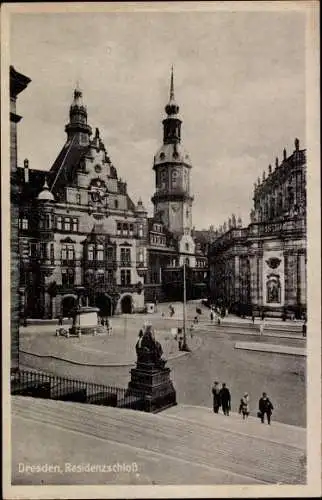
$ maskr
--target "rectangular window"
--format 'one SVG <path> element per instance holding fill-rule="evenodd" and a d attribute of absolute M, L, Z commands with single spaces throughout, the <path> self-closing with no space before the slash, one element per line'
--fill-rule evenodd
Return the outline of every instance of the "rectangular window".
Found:
<path fill-rule="evenodd" d="M 133 224 L 129 224 L 129 236 L 133 236 Z"/>
<path fill-rule="evenodd" d="M 74 286 L 74 279 L 75 277 L 74 270 L 69 268 L 70 269 L 62 269 L 62 285 L 70 288 Z"/>
<path fill-rule="evenodd" d="M 65 217 L 67 218 L 64 218 L 64 230 L 67 231 L 71 231 L 71 221 L 69 217 Z"/>
<path fill-rule="evenodd" d="M 87 251 L 88 260 L 91 261 L 95 260 L 94 259 L 94 250 L 93 245 L 89 245 Z"/>
<path fill-rule="evenodd" d="M 80 205 L 81 203 L 81 197 L 80 193 L 77 193 L 76 196 L 76 203 Z"/>
<path fill-rule="evenodd" d="M 104 246 L 102 245 L 97 245 L 97 260 L 99 261 L 103 261 L 104 259 Z"/>
<path fill-rule="evenodd" d="M 107 250 L 107 261 L 110 263 L 112 263 L 113 259 L 113 247 L 108 247 Z"/>
<path fill-rule="evenodd" d="M 143 236 L 143 226 L 141 223 L 139 226 L 138 234 L 139 238 L 142 238 Z"/>
<path fill-rule="evenodd" d="M 99 284 L 104 284 L 105 282 L 105 275 L 104 270 L 98 270 L 96 276 L 96 282 Z"/>
<path fill-rule="evenodd" d="M 67 246 L 65 245 L 63 245 L 61 251 L 61 259 L 62 261 L 66 261 L 67 259 Z"/>
<path fill-rule="evenodd" d="M 59 215 L 56 219 L 56 228 L 57 230 L 61 230 L 62 228 L 62 217 L 60 216 Z"/>
<path fill-rule="evenodd" d="M 123 226 L 123 236 L 127 236 L 128 234 L 128 224 L 124 223 Z"/>
<path fill-rule="evenodd" d="M 29 227 L 28 220 L 27 218 L 23 218 L 22 221 L 21 226 L 23 231 L 24 230 L 28 230 L 28 225 Z"/>
<path fill-rule="evenodd" d="M 74 232 L 78 232 L 78 220 L 77 218 L 73 218 L 72 221 L 72 231 Z"/>
<path fill-rule="evenodd" d="M 121 266 L 124 266 L 131 265 L 131 250 L 128 248 L 121 248 Z"/>
<path fill-rule="evenodd" d="M 50 245 L 50 257 L 51 263 L 54 263 L 55 258 L 54 251 L 54 245 L 52 242 Z"/>
<path fill-rule="evenodd" d="M 130 285 L 131 283 L 131 271 L 129 270 L 121 270 L 121 285 L 123 286 Z"/>
<path fill-rule="evenodd" d="M 106 279 L 107 277 L 107 283 L 112 283 L 113 281 L 113 271 L 111 270 L 107 270 Z"/>
<path fill-rule="evenodd" d="M 120 236 L 122 231 L 122 227 L 121 223 L 117 223 L 117 235 Z"/>
<path fill-rule="evenodd" d="M 74 249 L 73 245 L 68 245 L 68 252 L 67 257 L 69 261 L 70 261 L 74 260 Z"/>

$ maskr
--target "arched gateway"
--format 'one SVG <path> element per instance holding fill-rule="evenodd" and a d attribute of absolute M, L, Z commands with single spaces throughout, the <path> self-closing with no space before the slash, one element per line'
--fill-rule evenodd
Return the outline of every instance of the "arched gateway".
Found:
<path fill-rule="evenodd" d="M 102 317 L 108 317 L 112 316 L 113 312 L 112 301 L 111 297 L 105 293 L 101 293 L 96 295 L 95 302 L 96 307 L 98 307 L 100 311 L 99 314 Z"/>

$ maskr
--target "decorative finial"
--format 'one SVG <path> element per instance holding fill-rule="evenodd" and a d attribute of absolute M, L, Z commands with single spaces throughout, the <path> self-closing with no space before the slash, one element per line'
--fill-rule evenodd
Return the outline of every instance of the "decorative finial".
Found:
<path fill-rule="evenodd" d="M 24 161 L 24 168 L 29 168 L 29 161 L 30 160 L 26 159 Z"/>
<path fill-rule="evenodd" d="M 299 139 L 297 138 L 295 138 L 295 148 L 297 152 L 299 149 Z"/>
<path fill-rule="evenodd" d="M 275 165 L 277 169 L 279 165 L 279 163 L 278 156 L 277 158 L 276 156 Z"/>
<path fill-rule="evenodd" d="M 47 176 L 45 176 L 44 184 L 43 186 L 43 190 L 49 190 L 49 187 L 47 181 Z"/>
<path fill-rule="evenodd" d="M 258 186 L 261 184 L 260 177 L 258 177 L 257 182 Z"/>
<path fill-rule="evenodd" d="M 262 180 L 265 181 L 266 175 L 265 171 L 263 171 Z"/>
<path fill-rule="evenodd" d="M 99 130 L 96 126 L 95 133 L 95 138 L 98 139 L 99 137 Z"/>
<path fill-rule="evenodd" d="M 242 227 L 242 219 L 239 215 L 237 223 L 237 227 L 240 228 Z"/>
<path fill-rule="evenodd" d="M 271 174 L 272 172 L 272 168 L 271 164 L 269 164 L 268 169 L 268 173 Z"/>
<path fill-rule="evenodd" d="M 171 67 L 171 72 L 170 89 L 170 101 L 173 100 L 174 100 L 174 79 L 173 68 L 173 64 Z"/>
<path fill-rule="evenodd" d="M 283 159 L 286 160 L 287 159 L 287 155 L 286 148 L 284 148 L 283 151 Z"/>
<path fill-rule="evenodd" d="M 236 226 L 236 218 L 235 214 L 232 214 L 232 227 L 235 228 Z"/>

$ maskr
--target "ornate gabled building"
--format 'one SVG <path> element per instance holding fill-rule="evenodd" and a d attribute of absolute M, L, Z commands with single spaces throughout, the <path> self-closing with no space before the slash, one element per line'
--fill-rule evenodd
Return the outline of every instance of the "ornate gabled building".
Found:
<path fill-rule="evenodd" d="M 267 177 L 264 172 L 262 180 L 258 179 L 254 186 L 254 205 L 250 215 L 251 222 L 249 226 L 244 228 L 231 226 L 228 231 L 220 229 L 209 253 L 210 287 L 212 301 L 223 303 L 233 311 L 242 314 L 265 314 L 275 316 L 292 316 L 301 317 L 306 311 L 306 155 L 306 150 L 300 148 L 299 140 L 296 138 L 294 152 L 288 157 L 285 148 L 281 164 L 276 158 L 274 171 L 269 165 Z"/>
<path fill-rule="evenodd" d="M 119 312 L 143 311 L 146 301 L 182 298 L 183 281 L 183 263 L 187 265 L 188 296 L 205 296 L 207 264 L 207 258 L 199 244 L 197 249 L 191 230 L 191 211 L 193 198 L 190 193 L 190 178 L 191 162 L 181 145 L 181 121 L 178 115 L 179 108 L 174 99 L 173 72 L 171 76 L 170 100 L 166 107 L 167 116 L 163 122 L 164 130 L 163 144 L 154 159 L 156 190 L 153 196 L 154 216 L 150 219 L 141 200 L 134 204 L 127 191 L 127 184 L 118 177 L 117 171 L 111 161 L 97 127 L 93 136 L 81 90 L 76 87 L 69 113 L 69 120 L 65 129 L 68 138 L 49 171 L 32 170 L 27 159 L 22 168 L 18 168 L 18 183 L 20 188 L 19 211 L 21 317 L 45 317 L 69 316 L 80 300 L 89 305 L 99 307 L 102 316 L 109 316 Z"/>
<path fill-rule="evenodd" d="M 68 316 L 75 306 L 80 297 L 90 305 L 98 305 L 103 315 L 110 315 L 118 311 L 130 312 L 144 309 L 144 273 L 147 267 L 146 244 L 148 227 L 147 214 L 141 203 L 136 206 L 128 195 L 127 186 L 118 176 L 97 129 L 92 138 L 92 130 L 87 121 L 87 111 L 82 101 L 82 92 L 77 88 L 74 92 L 74 99 L 69 111 L 69 122 L 66 126 L 67 140 L 49 171 L 31 170 L 26 159 L 23 168 L 18 168 L 20 191 L 20 212 L 19 217 L 21 246 L 20 265 L 22 307 L 24 316 L 45 317 Z"/>

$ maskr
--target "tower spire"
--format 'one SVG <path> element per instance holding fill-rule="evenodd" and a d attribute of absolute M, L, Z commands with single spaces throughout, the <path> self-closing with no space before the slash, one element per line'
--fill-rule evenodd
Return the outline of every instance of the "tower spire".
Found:
<path fill-rule="evenodd" d="M 170 89 L 170 101 L 175 100 L 174 91 L 174 79 L 173 68 L 173 64 L 171 67 L 171 72 Z"/>
<path fill-rule="evenodd" d="M 171 115 L 177 115 L 179 111 L 179 107 L 177 104 L 175 100 L 174 89 L 174 79 L 173 64 L 171 67 L 170 87 L 170 92 L 169 101 L 165 108 L 165 110 L 168 116 Z"/>

